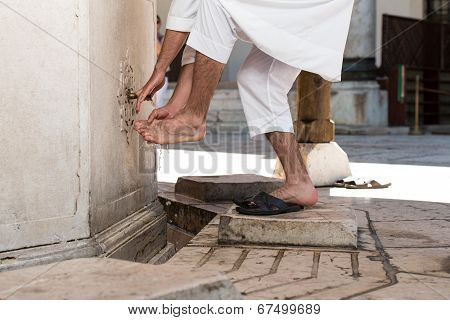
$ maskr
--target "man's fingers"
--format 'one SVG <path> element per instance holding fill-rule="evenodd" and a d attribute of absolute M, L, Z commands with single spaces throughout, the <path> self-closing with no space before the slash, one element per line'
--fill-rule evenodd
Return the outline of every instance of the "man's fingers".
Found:
<path fill-rule="evenodd" d="M 136 104 L 136 112 L 139 113 L 141 108 L 142 103 L 145 101 L 148 94 L 152 89 L 148 87 L 144 87 L 143 89 L 139 90 L 141 92 L 138 94 L 138 98 Z"/>
<path fill-rule="evenodd" d="M 156 119 L 158 119 L 160 110 L 158 109 L 156 109 L 152 111 L 148 118 L 148 122 L 151 123 Z"/>

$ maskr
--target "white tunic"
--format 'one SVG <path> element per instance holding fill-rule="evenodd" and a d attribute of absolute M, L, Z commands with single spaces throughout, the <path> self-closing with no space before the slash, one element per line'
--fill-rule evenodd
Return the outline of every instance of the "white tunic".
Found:
<path fill-rule="evenodd" d="M 331 81 L 340 81 L 341 77 L 344 50 L 348 34 L 354 0 L 215 0 L 220 2 L 235 22 L 246 35 L 259 49 L 278 60 L 294 67 L 321 75 L 325 79 Z M 184 32 L 188 32 L 192 29 L 198 10 L 200 1 L 212 1 L 210 0 L 173 0 L 167 22 L 167 29 Z"/>

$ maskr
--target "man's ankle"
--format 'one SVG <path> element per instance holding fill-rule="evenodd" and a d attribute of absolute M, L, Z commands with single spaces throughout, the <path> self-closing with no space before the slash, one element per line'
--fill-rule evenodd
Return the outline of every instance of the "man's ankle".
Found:
<path fill-rule="evenodd" d="M 295 176 L 287 177 L 285 183 L 289 185 L 297 185 L 312 184 L 312 182 L 309 176 L 307 175 L 298 175 L 300 176 Z"/>
<path fill-rule="evenodd" d="M 184 118 L 189 124 L 191 126 L 197 128 L 199 128 L 206 125 L 206 116 L 200 115 L 192 112 L 187 108 L 189 107 L 185 107 L 177 113 L 177 116 Z"/>

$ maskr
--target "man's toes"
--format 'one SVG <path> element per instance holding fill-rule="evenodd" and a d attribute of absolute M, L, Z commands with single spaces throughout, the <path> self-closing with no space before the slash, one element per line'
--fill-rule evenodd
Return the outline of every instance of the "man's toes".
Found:
<path fill-rule="evenodd" d="M 155 143 L 157 142 L 154 140 L 156 140 L 154 136 L 150 134 L 144 134 L 142 135 L 144 140 L 148 142 Z"/>
<path fill-rule="evenodd" d="M 144 135 L 148 130 L 145 128 L 140 128 L 136 130 L 138 131 L 137 132 L 142 135 Z"/>
<path fill-rule="evenodd" d="M 136 130 L 138 130 L 146 127 L 147 125 L 147 121 L 145 121 L 139 120 L 141 121 L 136 121 L 134 126 Z"/>

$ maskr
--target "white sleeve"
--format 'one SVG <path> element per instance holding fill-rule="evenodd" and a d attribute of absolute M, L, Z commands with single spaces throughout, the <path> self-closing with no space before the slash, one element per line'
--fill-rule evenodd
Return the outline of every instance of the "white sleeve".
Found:
<path fill-rule="evenodd" d="M 166 27 L 167 29 L 176 31 L 185 32 L 190 32 L 193 26 L 197 13 L 199 6 L 200 0 L 173 0 L 172 2 L 167 20 Z"/>

